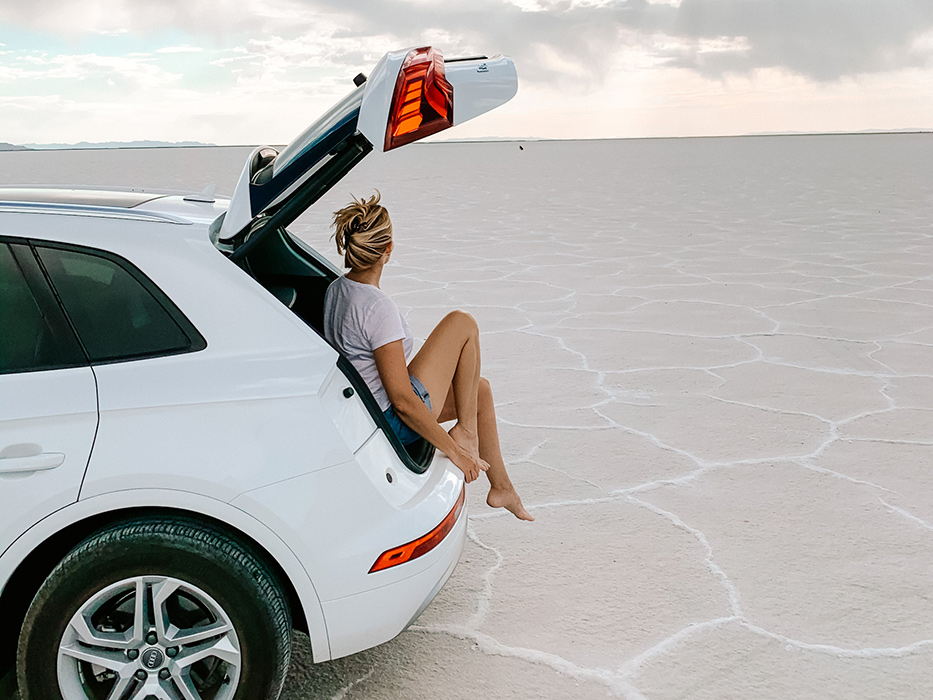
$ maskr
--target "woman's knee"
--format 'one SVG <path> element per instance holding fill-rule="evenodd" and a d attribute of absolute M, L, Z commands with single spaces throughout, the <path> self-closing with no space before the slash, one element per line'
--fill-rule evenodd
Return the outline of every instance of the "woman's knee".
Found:
<path fill-rule="evenodd" d="M 480 402 L 488 401 L 492 402 L 492 394 L 490 382 L 484 377 L 480 377 L 478 389 L 478 398 Z"/>
<path fill-rule="evenodd" d="M 478 334 L 478 325 L 474 317 L 469 313 L 462 310 L 455 310 L 448 313 L 442 321 L 452 324 L 471 334 Z"/>

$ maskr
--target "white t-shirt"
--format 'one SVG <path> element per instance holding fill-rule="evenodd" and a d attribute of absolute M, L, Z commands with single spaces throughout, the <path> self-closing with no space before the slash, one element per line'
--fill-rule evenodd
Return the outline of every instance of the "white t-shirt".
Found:
<path fill-rule="evenodd" d="M 326 292 L 324 302 L 324 331 L 326 340 L 354 365 L 368 386 L 382 411 L 389 409 L 390 401 L 380 379 L 373 355 L 373 350 L 394 341 L 403 340 L 403 349 L 407 365 L 413 349 L 413 339 L 409 327 L 397 306 L 387 294 L 373 285 L 357 282 L 341 276 L 330 284 Z"/>

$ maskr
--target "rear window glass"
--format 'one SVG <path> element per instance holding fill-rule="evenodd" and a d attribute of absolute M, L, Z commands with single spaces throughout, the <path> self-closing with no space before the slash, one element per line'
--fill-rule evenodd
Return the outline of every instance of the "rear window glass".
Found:
<path fill-rule="evenodd" d="M 276 156 L 273 167 L 276 174 L 282 171 L 303 155 L 307 153 L 324 140 L 356 117 L 362 99 L 363 89 L 359 87 L 350 93 L 293 140 Z M 322 158 L 326 153 L 321 153 Z"/>
<path fill-rule="evenodd" d="M 86 363 L 69 330 L 63 338 L 61 332 L 57 333 L 49 315 L 55 310 L 60 317 L 61 312 L 56 309 L 43 308 L 31 291 L 23 272 L 9 245 L 0 243 L 0 330 L 0 374 L 53 369 L 83 365 Z M 35 265 L 31 251 L 25 246 L 17 246 L 25 263 Z"/>
<path fill-rule="evenodd" d="M 175 317 L 181 314 L 150 282 L 147 286 L 121 264 L 110 258 L 83 252 L 55 248 L 39 247 L 37 251 L 92 363 L 170 354 L 198 349 Z"/>

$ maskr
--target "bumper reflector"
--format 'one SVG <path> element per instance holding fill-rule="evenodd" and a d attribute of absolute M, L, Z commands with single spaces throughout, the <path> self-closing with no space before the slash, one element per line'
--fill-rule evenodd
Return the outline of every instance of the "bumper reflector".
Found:
<path fill-rule="evenodd" d="M 441 523 L 430 532 L 413 541 L 386 551 L 380 555 L 369 571 L 369 574 L 405 563 L 424 555 L 439 545 L 452 529 L 462 510 L 465 499 L 465 488 L 462 488 L 457 502 Z"/>

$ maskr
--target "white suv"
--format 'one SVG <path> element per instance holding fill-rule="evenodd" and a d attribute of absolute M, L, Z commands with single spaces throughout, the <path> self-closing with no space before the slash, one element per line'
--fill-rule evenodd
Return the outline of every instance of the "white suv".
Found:
<path fill-rule="evenodd" d="M 15 663 L 20 693 L 25 700 L 275 699 L 289 664 L 291 628 L 309 634 L 315 661 L 333 659 L 382 643 L 406 628 L 433 598 L 457 564 L 466 532 L 462 474 L 424 441 L 406 449 L 395 438 L 358 373 L 321 337 L 323 291 L 339 273 L 322 255 L 288 233 L 286 227 L 370 151 L 394 148 L 470 118 L 506 101 L 516 92 L 515 66 L 505 57 L 445 61 L 433 48 L 389 53 L 357 88 L 284 150 L 258 149 L 251 155 L 231 200 L 96 190 L 0 189 L 0 611 L 0 675 Z"/>

